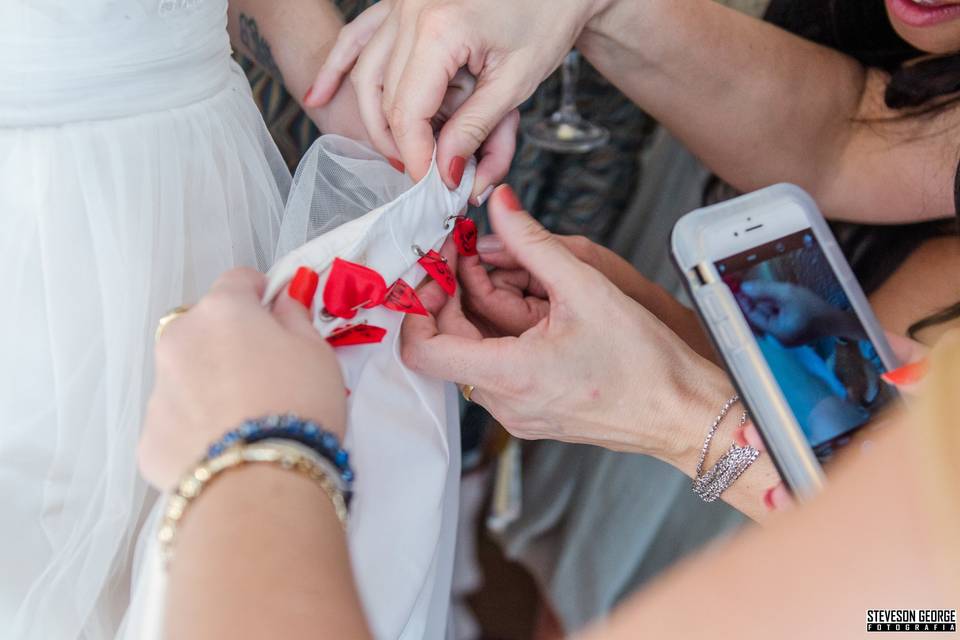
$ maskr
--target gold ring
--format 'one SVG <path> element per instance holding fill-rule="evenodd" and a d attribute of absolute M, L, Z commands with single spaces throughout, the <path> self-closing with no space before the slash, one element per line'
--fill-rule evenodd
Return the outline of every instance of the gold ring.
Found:
<path fill-rule="evenodd" d="M 472 395 L 475 389 L 475 385 L 464 384 L 460 386 L 461 393 L 463 397 L 468 403 L 472 402 Z"/>
<path fill-rule="evenodd" d="M 175 308 L 160 318 L 155 334 L 155 341 L 159 341 L 163 333 L 171 322 L 189 311 L 189 305 L 183 305 Z"/>

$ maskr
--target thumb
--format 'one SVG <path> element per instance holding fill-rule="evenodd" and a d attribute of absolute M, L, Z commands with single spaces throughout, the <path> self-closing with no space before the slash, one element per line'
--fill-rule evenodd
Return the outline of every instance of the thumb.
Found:
<path fill-rule="evenodd" d="M 475 90 L 452 114 L 440 131 L 437 141 L 437 159 L 440 167 L 445 169 L 457 158 L 470 158 L 487 142 L 493 143 L 493 156 L 497 158 L 497 147 L 505 148 L 508 153 L 499 152 L 499 164 L 509 164 L 512 156 L 518 118 L 511 113 L 515 106 L 507 95 L 503 97 L 500 83 L 481 78 Z M 456 176 L 447 176 L 448 187 L 456 187 L 459 181 Z M 483 187 L 491 183 L 489 175 Z"/>
<path fill-rule="evenodd" d="M 309 308 L 300 300 L 292 296 L 289 289 L 278 296 L 272 308 L 272 314 L 281 326 L 291 332 L 313 340 L 323 341 L 322 337 L 313 325 Z"/>
<path fill-rule="evenodd" d="M 501 185 L 493 192 L 488 205 L 489 217 L 494 230 L 503 242 L 505 251 L 514 257 L 517 263 L 543 284 L 550 298 L 555 300 L 566 292 L 581 290 L 591 269 L 583 263 L 555 236 L 523 209 L 514 191 L 507 185 Z"/>

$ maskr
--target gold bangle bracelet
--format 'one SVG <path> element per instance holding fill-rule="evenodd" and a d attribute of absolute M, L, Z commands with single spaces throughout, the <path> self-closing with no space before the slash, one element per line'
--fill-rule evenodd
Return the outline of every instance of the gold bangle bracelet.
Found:
<path fill-rule="evenodd" d="M 161 525 L 157 535 L 161 553 L 166 566 L 173 556 L 178 526 L 191 503 L 199 496 L 212 480 L 224 471 L 249 463 L 270 463 L 304 475 L 318 484 L 331 501 L 338 518 L 345 528 L 347 520 L 347 508 L 342 489 L 335 480 L 336 472 L 334 468 L 308 447 L 293 442 L 274 440 L 266 440 L 250 444 L 238 444 L 229 448 L 217 457 L 204 459 L 185 475 L 167 501 Z"/>

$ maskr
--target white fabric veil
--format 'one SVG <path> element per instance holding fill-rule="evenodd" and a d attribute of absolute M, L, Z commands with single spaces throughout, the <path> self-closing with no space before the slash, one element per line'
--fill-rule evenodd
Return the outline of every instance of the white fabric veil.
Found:
<path fill-rule="evenodd" d="M 455 386 L 415 374 L 404 366 L 399 357 L 399 331 L 404 315 L 381 307 L 360 310 L 356 318 L 328 320 L 321 312 L 320 300 L 333 257 L 360 263 L 378 272 L 389 285 L 400 277 L 414 288 L 426 275 L 414 246 L 425 252 L 440 247 L 452 227 L 452 219 L 466 207 L 476 168 L 470 163 L 459 190 L 447 190 L 434 163 L 426 177 L 416 184 L 364 145 L 336 136 L 324 136 L 308 151 L 297 171 L 282 224 L 278 254 L 287 253 L 270 271 L 265 303 L 281 292 L 300 266 L 308 266 L 321 273 L 314 310 L 314 324 L 324 337 L 346 323 L 365 322 L 388 330 L 382 343 L 338 348 L 337 353 L 349 389 L 347 445 L 357 476 L 348 532 L 352 564 L 366 614 L 376 638 L 441 638 L 447 635 L 460 468 L 459 411 Z M 150 638 L 159 633 L 164 581 L 153 538 L 156 526 L 149 526 L 141 548 L 139 578 L 126 630 L 129 638 Z"/>

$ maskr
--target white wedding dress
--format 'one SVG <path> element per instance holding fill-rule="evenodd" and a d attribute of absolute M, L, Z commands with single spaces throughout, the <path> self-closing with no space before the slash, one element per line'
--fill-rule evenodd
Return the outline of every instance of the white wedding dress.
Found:
<path fill-rule="evenodd" d="M 289 176 L 253 102 L 245 78 L 230 59 L 225 0 L 0 0 L 0 351 L 0 638 L 56 640 L 112 638 L 127 605 L 132 549 L 138 525 L 151 502 L 136 469 L 135 450 L 142 413 L 150 386 L 153 333 L 158 318 L 175 305 L 196 300 L 222 271 L 239 264 L 265 268 L 272 263 Z"/>
<path fill-rule="evenodd" d="M 153 335 L 157 320 L 173 306 L 197 300 L 220 273 L 238 264 L 269 268 L 278 249 L 285 257 L 271 272 L 271 295 L 281 290 L 296 267 L 306 263 L 324 274 L 334 255 L 370 266 L 392 282 L 401 276 L 413 287 L 425 276 L 413 247 L 437 249 L 466 201 L 475 172 L 471 163 L 459 190 L 448 192 L 435 169 L 417 186 L 365 146 L 334 136 L 323 137 L 306 156 L 284 214 L 290 178 L 251 98 L 246 79 L 229 57 L 225 0 L 0 0 L 0 291 L 5 302 L 0 318 L 0 469 L 0 638 L 55 640 L 114 638 L 123 617 L 122 637 L 140 640 L 160 635 L 164 574 L 153 556 L 154 528 L 144 524 L 155 501 L 137 475 L 135 453 L 141 417 L 151 384 Z M 383 343 L 337 350 L 350 390 L 348 443 L 358 475 L 348 535 L 354 570 L 368 619 L 377 638 L 432 639 L 446 636 L 459 478 L 459 417 L 454 387 L 409 372 L 399 359 L 397 338 L 403 315 L 379 306 L 358 316 L 389 331 Z M 317 317 L 317 329 L 326 335 L 338 325 Z"/>

